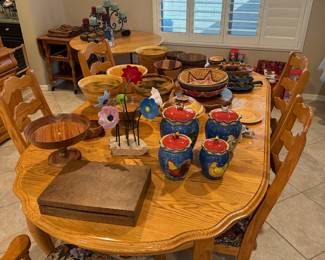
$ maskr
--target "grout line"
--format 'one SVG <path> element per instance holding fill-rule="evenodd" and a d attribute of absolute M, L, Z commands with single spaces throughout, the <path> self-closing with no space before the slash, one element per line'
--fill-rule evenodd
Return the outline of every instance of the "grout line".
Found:
<path fill-rule="evenodd" d="M 282 235 L 279 231 L 274 228 L 276 227 L 273 227 L 271 223 L 268 222 L 269 226 L 270 224 L 271 229 L 272 229 L 281 237 L 296 251 L 305 259 L 307 260 L 307 259 L 297 248 Z"/>
<path fill-rule="evenodd" d="M 292 194 L 294 195 L 288 196 L 288 197 L 281 200 L 280 201 L 278 200 L 276 204 L 278 204 L 282 203 L 282 202 L 287 200 L 288 199 L 292 198 L 301 194 L 303 193 L 299 191 L 298 192 L 297 194 Z"/>
<path fill-rule="evenodd" d="M 314 259 L 324 253 L 325 253 L 325 250 L 316 255 L 310 258 L 310 260 Z"/>

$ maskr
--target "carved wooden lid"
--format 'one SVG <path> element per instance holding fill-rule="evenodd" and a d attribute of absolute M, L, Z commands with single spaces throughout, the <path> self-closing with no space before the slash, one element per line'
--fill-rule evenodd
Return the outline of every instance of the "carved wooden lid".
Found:
<path fill-rule="evenodd" d="M 211 116 L 209 117 L 219 122 L 231 123 L 231 122 L 239 120 L 239 116 L 235 111 L 222 108 L 218 108 L 211 111 L 209 115 Z"/>

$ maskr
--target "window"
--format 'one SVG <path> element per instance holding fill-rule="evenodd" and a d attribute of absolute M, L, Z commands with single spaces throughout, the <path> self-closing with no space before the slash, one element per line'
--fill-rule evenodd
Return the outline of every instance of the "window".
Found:
<path fill-rule="evenodd" d="M 191 44 L 195 44 L 232 47 L 232 46 L 269 48 L 274 49 L 302 49 L 307 27 L 312 4 L 312 0 L 154 0 L 154 30 L 163 37 L 164 41 L 168 43 Z"/>

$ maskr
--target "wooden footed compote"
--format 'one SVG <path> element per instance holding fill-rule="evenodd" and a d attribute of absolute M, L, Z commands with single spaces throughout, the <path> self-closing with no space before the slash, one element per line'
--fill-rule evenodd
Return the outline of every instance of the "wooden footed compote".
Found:
<path fill-rule="evenodd" d="M 40 118 L 32 122 L 25 128 L 24 133 L 30 143 L 42 149 L 58 149 L 49 155 L 48 161 L 51 166 L 62 167 L 72 160 L 78 160 L 82 157 L 80 151 L 74 148 L 68 148 L 84 139 L 90 126 L 90 121 L 85 117 L 75 114 L 61 114 L 57 115 L 53 115 Z"/>

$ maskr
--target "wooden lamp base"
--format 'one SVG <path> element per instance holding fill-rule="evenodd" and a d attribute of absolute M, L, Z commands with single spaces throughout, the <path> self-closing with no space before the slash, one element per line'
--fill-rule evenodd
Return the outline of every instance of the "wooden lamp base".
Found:
<path fill-rule="evenodd" d="M 60 148 L 60 149 L 50 154 L 49 158 L 48 156 L 48 164 L 56 167 L 63 167 L 69 162 L 73 160 L 80 160 L 81 158 L 81 152 L 75 148 L 71 148 L 63 147 L 65 148 Z"/>

